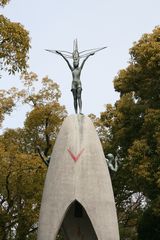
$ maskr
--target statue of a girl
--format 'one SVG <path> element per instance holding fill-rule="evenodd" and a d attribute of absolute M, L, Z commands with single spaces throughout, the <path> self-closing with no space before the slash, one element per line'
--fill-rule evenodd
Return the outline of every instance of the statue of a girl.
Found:
<path fill-rule="evenodd" d="M 79 109 L 79 113 L 82 114 L 82 101 L 81 96 L 82 90 L 82 86 L 80 78 L 82 69 L 86 61 L 89 57 L 94 55 L 96 52 L 106 48 L 106 47 L 95 49 L 86 50 L 79 53 L 78 50 L 78 44 L 77 39 L 74 40 L 73 49 L 73 53 L 65 51 L 55 50 L 46 50 L 57 54 L 58 54 L 63 57 L 63 58 L 67 63 L 72 73 L 72 83 L 71 90 L 73 95 L 74 103 L 74 107 L 76 115 L 78 112 L 78 107 Z M 72 58 L 73 60 L 73 66 L 72 66 L 67 58 Z M 80 58 L 84 58 L 84 59 L 81 64 L 82 65 L 79 65 L 80 61 Z"/>

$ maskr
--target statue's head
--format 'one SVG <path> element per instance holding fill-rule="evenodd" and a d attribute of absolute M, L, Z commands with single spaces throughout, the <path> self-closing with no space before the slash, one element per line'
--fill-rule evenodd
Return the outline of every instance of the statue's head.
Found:
<path fill-rule="evenodd" d="M 79 65 L 79 58 L 80 60 L 78 49 L 78 43 L 77 39 L 75 39 L 73 45 L 73 54 L 72 52 L 73 63 L 74 67 L 78 67 Z"/>
<path fill-rule="evenodd" d="M 110 161 L 108 162 L 112 162 L 114 159 L 114 158 L 113 154 L 109 153 L 108 155 L 107 153 L 107 159 Z"/>

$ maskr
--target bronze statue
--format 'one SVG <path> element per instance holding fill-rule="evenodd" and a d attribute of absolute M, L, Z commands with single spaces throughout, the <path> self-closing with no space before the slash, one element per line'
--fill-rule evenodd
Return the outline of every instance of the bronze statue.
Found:
<path fill-rule="evenodd" d="M 76 115 L 78 112 L 78 106 L 79 108 L 79 113 L 82 114 L 82 101 L 81 96 L 82 90 L 82 86 L 80 78 L 81 72 L 84 65 L 84 64 L 89 57 L 94 55 L 97 52 L 106 48 L 106 47 L 94 49 L 91 49 L 80 52 L 78 52 L 78 44 L 77 39 L 74 40 L 73 49 L 73 53 L 67 51 L 55 50 L 45 50 L 47 51 L 58 54 L 63 57 L 63 58 L 67 63 L 72 73 L 72 79 L 73 77 L 71 91 L 72 91 L 74 102 L 74 107 Z M 69 58 L 73 59 L 73 66 L 72 66 L 67 58 Z M 84 59 L 79 67 L 80 58 L 84 58 Z"/>
<path fill-rule="evenodd" d="M 107 153 L 106 161 L 109 168 L 113 171 L 117 172 L 119 166 L 122 162 L 123 160 L 118 153 L 117 151 L 117 154 L 114 158 L 114 155 L 110 153 L 108 155 Z"/>

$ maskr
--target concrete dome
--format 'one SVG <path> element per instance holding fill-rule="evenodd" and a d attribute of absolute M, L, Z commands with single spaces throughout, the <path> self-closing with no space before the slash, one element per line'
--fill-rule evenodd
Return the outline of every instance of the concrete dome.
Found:
<path fill-rule="evenodd" d="M 110 176 L 100 141 L 98 137 L 95 129 L 91 121 L 88 117 L 81 115 L 72 115 L 67 117 L 63 123 L 55 144 L 52 155 L 46 178 L 42 201 L 39 221 L 38 240 L 55 240 L 60 228 L 62 227 L 66 235 L 66 240 L 77 240 L 81 239 L 86 240 L 119 240 L 119 236 L 116 211 Z M 72 214 L 74 210 L 73 205 L 75 201 L 79 203 L 79 211 L 84 211 L 81 220 L 77 220 L 75 214 Z M 84 221 L 88 227 L 85 227 Z"/>

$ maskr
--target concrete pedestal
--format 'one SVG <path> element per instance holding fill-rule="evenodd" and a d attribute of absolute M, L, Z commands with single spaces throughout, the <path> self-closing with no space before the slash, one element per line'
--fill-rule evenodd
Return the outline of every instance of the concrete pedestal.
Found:
<path fill-rule="evenodd" d="M 61 226 L 66 240 L 119 240 L 119 236 L 116 212 L 112 188 L 111 182 L 108 169 L 100 142 L 94 127 L 91 121 L 88 117 L 81 115 L 71 115 L 65 119 L 57 138 L 52 155 L 46 178 L 42 201 L 39 221 L 38 240 L 55 240 L 58 232 Z"/>

